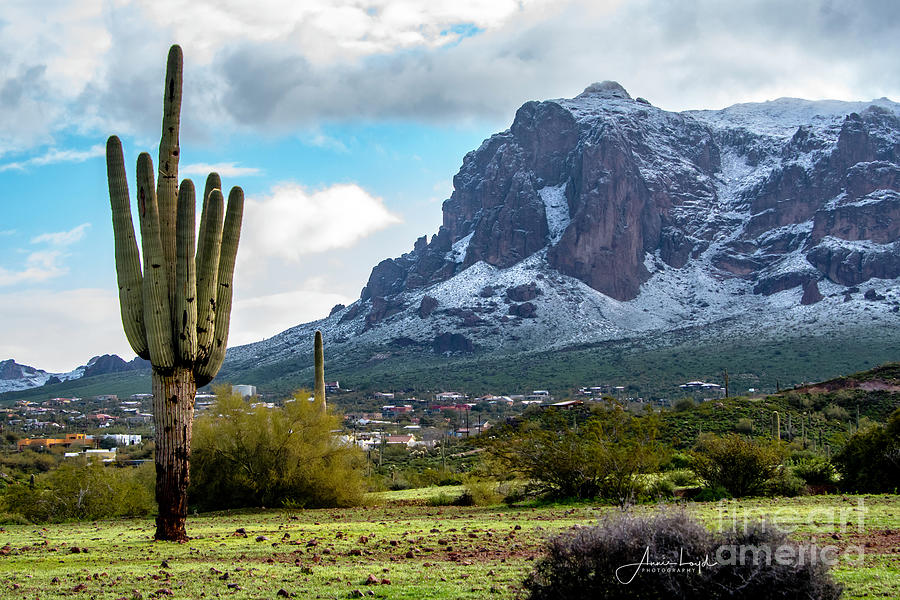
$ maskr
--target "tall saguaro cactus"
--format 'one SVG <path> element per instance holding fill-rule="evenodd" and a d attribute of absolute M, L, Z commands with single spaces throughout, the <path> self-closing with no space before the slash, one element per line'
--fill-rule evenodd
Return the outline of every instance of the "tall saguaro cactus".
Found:
<path fill-rule="evenodd" d="M 186 541 L 185 526 L 193 414 L 196 389 L 210 382 L 224 362 L 232 300 L 232 282 L 243 211 L 243 193 L 240 187 L 231 188 L 226 212 L 218 174 L 209 174 L 204 192 L 199 237 L 195 245 L 195 192 L 193 182 L 187 179 L 178 184 L 179 138 L 183 56 L 180 46 L 174 45 L 169 51 L 165 83 L 162 134 L 159 150 L 158 179 L 154 184 L 154 165 L 149 154 L 141 153 L 137 161 L 136 185 L 141 239 L 140 253 L 134 231 L 121 142 L 115 135 L 107 141 L 107 168 L 115 243 L 115 255 L 121 313 L 125 334 L 135 353 L 152 363 L 153 416 L 156 433 L 156 498 L 158 505 L 156 540 Z"/>
<path fill-rule="evenodd" d="M 314 372 L 315 376 L 314 389 L 314 400 L 316 405 L 320 407 L 324 413 L 326 409 L 326 401 L 324 375 L 324 360 L 323 339 L 321 331 L 317 330 L 314 336 Z"/>

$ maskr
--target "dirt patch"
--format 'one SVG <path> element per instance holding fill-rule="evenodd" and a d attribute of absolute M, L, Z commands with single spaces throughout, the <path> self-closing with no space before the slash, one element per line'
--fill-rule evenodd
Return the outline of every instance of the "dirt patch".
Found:
<path fill-rule="evenodd" d="M 891 384 L 883 381 L 867 381 L 862 383 L 856 388 L 867 391 L 879 391 L 900 392 L 900 385 Z"/>
<path fill-rule="evenodd" d="M 900 529 L 885 529 L 883 530 L 872 530 L 865 533 L 850 532 L 816 536 L 813 539 L 818 546 L 833 545 L 842 549 L 862 547 L 866 553 L 877 554 L 900 554 Z"/>

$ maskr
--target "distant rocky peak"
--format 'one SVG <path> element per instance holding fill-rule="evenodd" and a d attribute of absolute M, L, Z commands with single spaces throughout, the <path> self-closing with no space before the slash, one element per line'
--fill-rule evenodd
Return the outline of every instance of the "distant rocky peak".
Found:
<path fill-rule="evenodd" d="M 632 98 L 622 85 L 615 81 L 606 80 L 601 82 L 596 82 L 586 87 L 584 91 L 577 98 L 589 97 L 587 96 L 596 97 L 618 98 L 631 100 Z"/>
<path fill-rule="evenodd" d="M 527 102 L 519 109 L 509 129 L 491 136 L 464 158 L 451 196 L 443 205 L 443 225 L 430 240 L 421 236 L 410 253 L 377 264 L 357 304 L 340 313 L 344 323 L 359 318 L 368 330 L 404 311 L 418 308 L 422 298 L 409 296 L 447 281 L 480 263 L 504 271 L 536 256 L 557 275 L 570 276 L 614 301 L 632 302 L 659 270 L 697 271 L 716 281 L 741 280 L 757 294 L 768 295 L 804 286 L 810 304 L 827 284 L 854 285 L 873 279 L 900 278 L 900 105 L 884 99 L 866 102 L 814 101 L 791 98 L 735 105 L 721 110 L 669 112 L 636 100 L 616 81 L 592 83 L 577 98 Z M 442 306 L 426 312 L 428 319 L 454 309 Z M 647 256 L 655 257 L 659 267 L 648 268 Z"/>

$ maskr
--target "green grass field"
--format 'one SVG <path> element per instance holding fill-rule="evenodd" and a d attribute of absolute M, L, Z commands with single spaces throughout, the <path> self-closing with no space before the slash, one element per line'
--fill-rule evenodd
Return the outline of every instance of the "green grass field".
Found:
<path fill-rule="evenodd" d="M 594 523 L 613 508 L 592 504 L 521 507 L 432 507 L 424 503 L 447 487 L 370 495 L 372 506 L 354 509 L 241 511 L 193 516 L 187 524 L 191 542 L 182 544 L 152 542 L 152 521 L 144 519 L 39 526 L 6 524 L 0 531 L 0 598 L 92 598 L 99 600 L 150 598 L 223 598 L 246 599 L 290 597 L 305 598 L 350 598 L 359 596 L 398 599 L 516 598 L 520 583 L 541 551 L 542 540 L 552 533 Z M 843 552 L 863 547 L 863 564 L 841 563 L 834 576 L 846 586 L 844 598 L 900 597 L 900 495 L 844 496 L 839 495 L 687 504 L 687 509 L 713 528 L 747 518 L 766 517 L 795 532 L 796 537 L 837 546 Z M 637 511 L 656 510 L 651 506 L 640 506 Z"/>

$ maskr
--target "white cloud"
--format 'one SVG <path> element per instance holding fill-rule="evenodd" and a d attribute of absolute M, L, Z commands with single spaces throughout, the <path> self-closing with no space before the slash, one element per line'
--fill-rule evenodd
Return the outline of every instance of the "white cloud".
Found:
<path fill-rule="evenodd" d="M 127 360 L 134 356 L 125 338 L 122 328 L 116 292 L 112 289 L 78 289 L 62 291 L 28 291 L 0 294 L 0 359 L 15 358 L 18 362 L 53 372 L 65 372 L 87 362 L 92 356 L 114 352 Z"/>
<path fill-rule="evenodd" d="M 145 135 L 159 131 L 159 92 L 168 42 L 178 39 L 185 51 L 184 137 L 208 140 L 231 127 L 288 135 L 326 120 L 391 119 L 457 120 L 475 118 L 508 119 L 523 100 L 575 95 L 594 80 L 617 79 L 631 92 L 668 109 L 706 108 L 785 95 L 853 99 L 900 95 L 895 2 L 872 0 L 845 5 L 827 0 L 785 3 L 756 0 L 738 3 L 701 0 L 693 4 L 580 0 L 419 1 L 415 0 L 264 0 L 248 3 L 237 0 L 129 0 L 120 2 L 47 0 L 39 5 L 25 2 L 4 4 L 0 40 L 0 154 L 51 144 L 62 130 Z"/>
<path fill-rule="evenodd" d="M 64 275 L 68 272 L 68 268 L 60 263 L 66 255 L 58 250 L 45 250 L 30 253 L 22 270 L 9 270 L 0 266 L 0 287 L 29 283 L 40 283 Z"/>
<path fill-rule="evenodd" d="M 54 148 L 50 149 L 42 155 L 34 157 L 21 161 L 7 163 L 0 165 L 0 172 L 15 170 L 23 171 L 30 167 L 37 167 L 52 164 L 67 162 L 83 162 L 90 159 L 102 156 L 106 153 L 103 144 L 98 144 L 86 150 L 62 150 Z"/>
<path fill-rule="evenodd" d="M 249 262 L 275 258 L 298 262 L 301 256 L 351 246 L 362 238 L 391 225 L 402 222 L 400 218 L 388 210 L 382 199 L 371 195 L 360 186 L 353 184 L 339 184 L 313 191 L 295 184 L 282 184 L 275 187 L 269 196 L 258 198 L 246 198 L 239 261 Z"/>
<path fill-rule="evenodd" d="M 317 132 L 309 136 L 302 138 L 301 142 L 311 147 L 312 146 L 340 153 L 347 153 L 349 150 L 346 144 L 340 140 L 322 133 L 323 132 Z"/>
<path fill-rule="evenodd" d="M 253 176 L 262 174 L 262 170 L 255 167 L 242 167 L 233 162 L 226 162 L 213 164 L 203 163 L 195 163 L 179 166 L 179 173 L 182 175 L 206 176 L 213 172 L 217 173 L 222 177 L 245 176 Z"/>
<path fill-rule="evenodd" d="M 91 223 L 83 223 L 68 231 L 44 233 L 36 236 L 30 240 L 32 244 L 48 244 L 51 248 L 29 252 L 22 269 L 12 270 L 0 266 L 0 287 L 29 283 L 38 283 L 59 277 L 68 273 L 70 269 L 62 263 L 68 254 L 61 249 L 82 240 Z"/>
<path fill-rule="evenodd" d="M 326 316 L 335 304 L 350 304 L 354 299 L 339 293 L 326 290 L 323 281 L 319 279 L 310 279 L 300 285 L 296 290 L 275 294 L 252 297 L 236 301 L 233 306 L 229 342 L 230 347 L 255 342 L 272 336 L 298 324 L 312 321 Z"/>
<path fill-rule="evenodd" d="M 82 240 L 87 230 L 91 227 L 91 223 L 83 223 L 68 231 L 47 233 L 41 234 L 31 239 L 31 244 L 48 243 L 54 246 L 67 246 Z"/>

